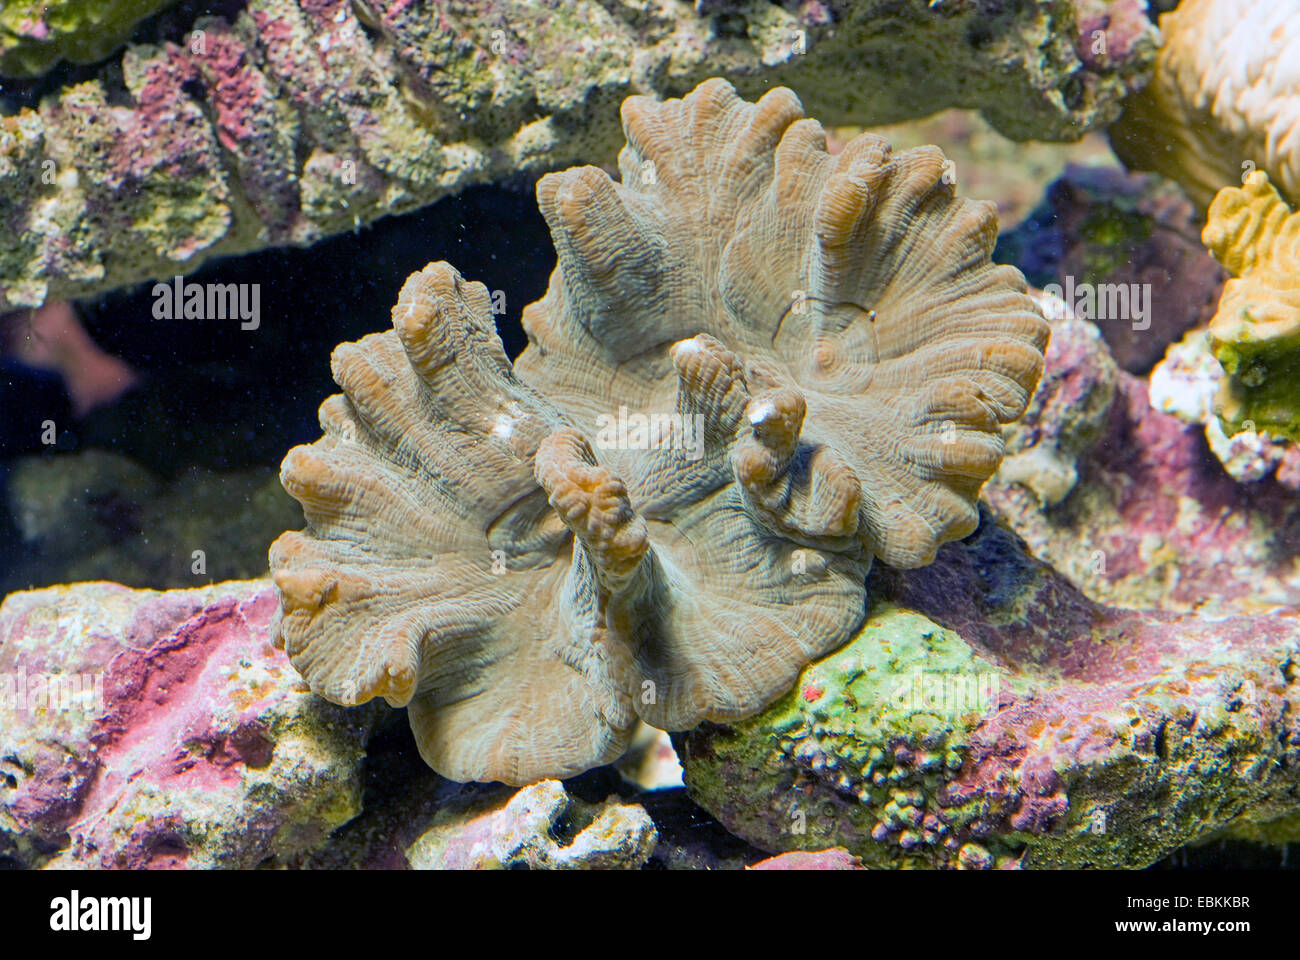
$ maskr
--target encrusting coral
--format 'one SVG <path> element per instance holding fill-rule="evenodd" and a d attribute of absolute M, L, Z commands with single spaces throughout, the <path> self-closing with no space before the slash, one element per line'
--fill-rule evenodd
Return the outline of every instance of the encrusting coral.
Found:
<path fill-rule="evenodd" d="M 1211 348 L 1226 372 L 1216 407 L 1230 434 L 1251 428 L 1300 440 L 1300 214 L 1291 210 L 1261 171 L 1248 176 L 1245 186 L 1221 190 L 1210 208 L 1202 239 L 1233 277 L 1225 284 L 1217 312 L 1209 326 Z"/>
<path fill-rule="evenodd" d="M 321 405 L 322 440 L 290 451 L 281 470 L 285 488 L 303 504 L 308 529 L 284 534 L 270 550 L 282 610 L 273 631 L 313 690 L 342 705 L 379 697 L 406 707 L 423 757 L 450 779 L 520 782 L 570 775 L 619 756 L 640 719 L 666 730 L 746 717 L 785 693 L 806 664 L 849 639 L 866 614 L 865 577 L 873 555 L 901 568 L 928 564 L 939 546 L 976 529 L 975 497 L 1002 457 L 1001 425 L 1021 415 L 1041 371 L 1048 329 L 1016 269 L 990 263 L 997 228 L 994 205 L 957 199 L 937 147 L 893 152 L 881 138 L 864 134 L 832 157 L 822 128 L 784 87 L 748 104 L 723 80 L 709 80 L 682 100 L 627 99 L 619 184 L 592 166 L 544 176 L 537 193 L 559 255 L 548 293 L 523 313 L 531 344 L 512 366 L 494 330 L 488 290 L 439 262 L 410 277 L 393 311 L 394 330 L 337 348 L 332 372 L 344 392 Z"/>
<path fill-rule="evenodd" d="M 1113 147 L 1128 166 L 1158 171 L 1181 183 L 1200 207 L 1206 207 L 1219 189 L 1240 182 L 1244 173 L 1257 169 L 1267 172 L 1290 201 L 1300 200 L 1300 91 L 1296 83 L 1295 64 L 1300 61 L 1300 3 L 1295 0 L 1183 0 L 1175 10 L 1162 14 L 1158 23 L 1163 38 L 1151 83 L 1126 100 L 1124 115 L 1108 130 Z"/>

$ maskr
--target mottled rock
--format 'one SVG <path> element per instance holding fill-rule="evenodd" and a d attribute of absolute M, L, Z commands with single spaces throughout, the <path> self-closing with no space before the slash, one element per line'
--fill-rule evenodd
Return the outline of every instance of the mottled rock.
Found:
<path fill-rule="evenodd" d="M 1100 602 L 1131 607 L 1190 610 L 1205 604 L 1243 610 L 1293 603 L 1300 594 L 1300 498 L 1295 497 L 1297 456 L 1291 447 L 1276 460 L 1276 472 L 1249 483 L 1237 483 L 1211 448 L 1202 422 L 1187 422 L 1152 406 L 1147 382 L 1120 370 L 1100 435 L 1086 429 L 1100 409 L 1082 417 L 1083 405 L 1066 402 L 1070 397 L 1105 396 L 1101 374 L 1111 364 L 1100 338 L 1064 334 L 1052 353 L 1031 411 L 1009 434 L 1013 446 L 1035 436 L 1071 435 L 1094 441 L 1076 455 L 1077 479 L 1069 494 L 1056 505 L 1045 505 L 1028 484 L 1032 477 L 999 475 L 983 488 L 982 497 L 1029 543 L 1030 549 Z M 1242 470 L 1253 470 L 1251 458 L 1274 454 L 1243 452 Z M 1198 401 L 1186 397 L 1177 404 L 1195 409 Z M 1223 454 L 1232 463 L 1235 446 Z"/>
<path fill-rule="evenodd" d="M 363 783 L 363 812 L 331 836 L 329 843 L 284 862 L 298 869 L 404 869 L 428 865 L 438 858 L 450 855 L 463 865 L 484 864 L 492 849 L 489 842 L 471 856 L 475 842 L 491 840 L 484 831 L 519 791 L 501 784 L 459 784 L 436 775 L 421 759 L 407 726 L 396 713 L 368 744 Z M 564 782 L 566 808 L 549 834 L 560 848 L 571 846 L 575 835 L 596 818 L 596 812 L 610 805 L 635 806 L 651 816 L 658 839 L 645 869 L 740 869 L 763 858 L 764 853 L 728 833 L 687 797 L 682 786 L 641 791 L 608 766 Z M 640 814 L 629 810 L 618 813 L 613 822 L 625 826 L 640 822 Z M 638 849 L 632 842 L 618 854 L 619 866 L 633 866 L 626 858 Z M 618 835 L 633 839 L 641 835 L 640 828 Z M 601 853 L 589 846 L 582 855 Z M 560 854 L 570 858 L 583 849 Z"/>
<path fill-rule="evenodd" d="M 1060 503 L 1074 488 L 1078 478 L 1077 458 L 1089 451 L 1104 432 L 1116 391 L 1117 368 L 1095 325 L 1074 317 L 1071 309 L 1062 301 L 1043 294 L 1034 294 L 1045 315 L 1053 318 L 1051 338 L 1045 357 L 1044 375 L 1022 419 L 1005 429 L 1006 454 L 994 482 L 1021 485 L 1032 491 L 1044 506 Z"/>
<path fill-rule="evenodd" d="M 1149 399 L 1155 409 L 1174 415 L 1184 422 L 1203 427 L 1208 445 L 1229 475 L 1240 482 L 1254 482 L 1273 474 L 1281 484 L 1293 490 L 1300 486 L 1296 468 L 1300 463 L 1300 448 L 1285 438 L 1276 438 L 1250 424 L 1230 436 L 1223 430 L 1223 422 L 1215 413 L 1217 397 L 1221 394 L 1226 373 L 1212 352 L 1210 331 L 1200 327 L 1185 335 L 1183 339 L 1169 347 L 1163 360 L 1152 370 L 1149 381 Z"/>
<path fill-rule="evenodd" d="M 520 790 L 500 808 L 470 818 L 442 817 L 407 850 L 407 858 L 414 869 L 505 869 L 522 865 L 534 869 L 637 869 L 646 863 L 654 851 L 657 835 L 652 819 L 639 805 L 619 803 L 615 797 L 597 806 L 575 804 L 559 781 L 545 780 Z"/>
<path fill-rule="evenodd" d="M 0 607 L 0 833 L 12 859 L 25 866 L 245 868 L 289 858 L 317 845 L 360 809 L 360 772 L 366 739 L 377 717 L 372 711 L 342 711 L 312 696 L 266 639 L 275 593 L 263 580 L 166 593 L 131 590 L 116 584 L 94 583 L 11 594 Z M 79 684 L 83 695 L 51 701 Z"/>
<path fill-rule="evenodd" d="M 1143 375 L 1162 357 L 1167 346 L 1190 328 L 1210 321 L 1227 274 L 1198 242 L 1203 213 L 1191 205 L 1174 184 L 1156 175 L 1126 173 L 1116 167 L 1071 165 L 1049 188 L 1045 202 L 1022 224 L 1000 238 L 997 259 L 1016 264 L 1032 283 L 1066 299 L 1075 317 L 1097 324 L 1120 368 Z"/>
<path fill-rule="evenodd" d="M 934 4 L 928 0 L 730 4 L 712 11 L 688 5 L 595 0 L 545 5 L 515 0 L 415 4 L 400 0 L 249 0 L 235 18 L 202 17 L 162 44 L 130 46 L 122 56 L 121 85 L 111 75 L 65 88 L 38 106 L 0 119 L 0 205 L 9 211 L 10 242 L 0 252 L 0 307 L 34 304 L 188 272 L 208 257 L 316 239 L 429 203 L 472 182 L 613 158 L 620 140 L 612 105 L 632 93 L 681 94 L 709 75 L 728 75 L 749 95 L 787 83 L 828 123 L 890 123 L 952 106 L 975 107 L 1012 138 L 1072 139 L 1115 118 L 1122 97 L 1145 81 L 1155 54 L 1155 34 L 1138 1 L 1057 0 Z"/>
<path fill-rule="evenodd" d="M 1024 551 L 1023 544 L 990 518 L 970 540 L 944 547 L 931 567 L 909 572 L 879 570 L 872 582 L 880 602 L 855 640 L 805 670 L 796 689 L 766 712 L 729 726 L 705 725 L 685 737 L 681 753 L 690 794 L 732 831 L 770 852 L 843 846 L 868 866 L 1021 867 L 1136 867 L 1150 864 L 1182 845 L 1233 824 L 1278 822 L 1292 814 L 1300 795 L 1297 655 L 1300 651 L 1300 616 L 1293 610 L 1223 617 L 1137 612 L 1101 607 Z"/>

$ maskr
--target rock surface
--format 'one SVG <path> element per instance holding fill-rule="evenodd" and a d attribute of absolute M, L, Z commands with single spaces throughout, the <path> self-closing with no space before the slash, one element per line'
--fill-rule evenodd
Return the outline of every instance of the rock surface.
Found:
<path fill-rule="evenodd" d="M 1293 611 L 1219 618 L 1106 611 L 1027 556 L 1011 535 L 988 518 L 974 538 L 944 548 L 933 567 L 905 574 L 879 569 L 870 587 L 883 603 L 858 641 L 810 668 L 788 700 L 754 721 L 749 742 L 708 726 L 684 738 L 689 787 L 733 832 L 769 850 L 842 846 L 869 865 L 1140 865 L 1231 825 L 1235 834 L 1274 843 L 1295 839 L 1296 699 L 1297 618 Z M 247 867 L 259 865 L 381 867 L 462 866 L 736 868 L 761 861 L 749 846 L 729 840 L 675 789 L 633 795 L 612 771 L 523 790 L 453 784 L 434 775 L 419 759 L 407 729 L 387 711 L 342 711 L 304 692 L 266 638 L 273 596 L 263 581 L 160 594 L 101 583 L 13 594 L 0 612 L 0 860 L 12 866 Z M 842 855 L 811 854 L 763 869 L 851 866 Z M 88 676 L 78 695 L 52 706 L 50 679 Z M 991 697 L 987 717 L 960 710 L 962 697 Z M 5 684 L 21 679 L 25 704 Z"/>
<path fill-rule="evenodd" d="M 828 123 L 891 123 L 952 106 L 975 107 L 1012 138 L 1073 139 L 1117 116 L 1121 97 L 1144 82 L 1155 56 L 1154 31 L 1139 0 L 1061 0 L 936 4 L 923 0 L 811 0 L 798 4 L 598 2 L 539 4 L 515 0 L 410 4 L 403 0 L 249 0 L 234 19 L 202 17 L 168 43 L 130 46 L 121 57 L 121 81 L 100 78 L 69 86 L 40 104 L 0 119 L 0 207 L 6 208 L 12 239 L 0 252 L 0 310 L 189 272 L 208 257 L 316 239 L 431 202 L 472 182 L 612 158 L 620 142 L 616 104 L 630 93 L 681 94 L 711 74 L 729 77 L 748 95 L 784 83 L 799 91 L 809 112 Z"/>
<path fill-rule="evenodd" d="M 1203 426 L 1153 408 L 1146 381 L 1114 368 L 1104 343 L 1084 321 L 1056 321 L 1044 376 L 1026 417 L 1009 431 L 1010 467 L 984 488 L 982 496 L 1028 543 L 1030 550 L 1098 601 L 1127 607 L 1191 610 L 1205 604 L 1244 612 L 1294 602 L 1300 595 L 1300 500 L 1295 494 L 1294 454 L 1278 455 L 1276 475 L 1259 472 L 1254 483 L 1237 483 L 1209 445 Z M 1062 464 L 1076 468 L 1075 482 L 1057 503 L 1044 502 L 1036 489 L 1060 492 Z"/>
<path fill-rule="evenodd" d="M 1073 491 L 1079 477 L 1079 458 L 1087 453 L 1104 433 L 1116 391 L 1118 370 L 1095 325 L 1075 318 L 1065 302 L 1045 295 L 1035 297 L 1046 317 L 1057 317 L 1045 357 L 1044 373 L 1023 418 L 1004 429 L 1006 454 L 994 482 L 1002 484 L 1020 484 L 1033 492 L 1043 506 L 1059 504 Z"/>
<path fill-rule="evenodd" d="M 373 711 L 343 711 L 311 695 L 267 639 L 267 625 L 276 603 L 267 583 L 252 580 L 164 594 L 99 582 L 11 594 L 0 608 L 0 856 L 18 866 L 249 868 L 294 856 L 315 846 L 360 811 L 360 779 L 365 743 L 379 715 Z M 68 691 L 76 681 L 83 696 L 52 701 L 49 693 Z"/>
<path fill-rule="evenodd" d="M 861 861 L 842 848 L 832 848 L 827 850 L 815 852 L 796 851 L 778 855 L 759 862 L 748 869 L 771 871 L 809 870 L 856 870 L 863 869 Z"/>
<path fill-rule="evenodd" d="M 1192 206 L 1173 183 L 1157 175 L 1127 173 L 1113 166 L 1071 165 L 1047 190 L 1046 199 L 1025 222 L 999 239 L 998 259 L 1016 264 L 1033 284 L 1046 288 L 1053 283 L 1076 317 L 1096 324 L 1120 367 L 1134 374 L 1145 374 L 1162 357 L 1167 346 L 1190 328 L 1207 323 L 1213 314 L 1227 274 L 1198 241 L 1204 212 Z"/>
<path fill-rule="evenodd" d="M 517 866 L 539 869 L 636 869 L 644 865 L 653 853 L 658 838 L 654 823 L 641 806 L 619 803 L 615 797 L 593 807 L 574 803 L 559 781 L 545 780 L 520 790 L 500 808 L 481 813 L 466 821 L 463 814 L 450 817 L 428 829 L 407 852 L 407 860 L 414 869 L 506 869 Z M 569 834 L 562 842 L 554 837 L 566 817 Z"/>
<path fill-rule="evenodd" d="M 0 608 L 0 866 L 68 868 L 432 868 L 637 869 L 657 856 L 660 867 L 742 867 L 760 855 L 724 833 L 674 790 L 640 793 L 610 769 L 567 784 L 547 780 L 517 792 L 498 785 L 460 785 L 440 778 L 422 763 L 400 714 L 377 708 L 346 711 L 308 693 L 267 637 L 275 592 L 264 580 L 161 593 L 98 582 L 11 594 Z M 658 738 L 648 738 L 641 756 L 666 772 L 671 753 Z M 663 822 L 671 840 L 659 851 L 656 822 Z M 655 818 L 633 797 L 653 798 Z M 707 851 L 696 846 L 702 835 L 711 837 Z"/>
<path fill-rule="evenodd" d="M 0 76 L 28 76 L 43 73 L 63 59 L 88 64 L 103 58 L 124 41 L 141 20 L 172 4 L 176 0 L 7 0 L 0 8 Z"/>
<path fill-rule="evenodd" d="M 730 727 L 706 725 L 685 736 L 681 751 L 689 793 L 732 831 L 768 851 L 843 847 L 873 867 L 1141 867 L 1229 825 L 1283 823 L 1300 797 L 1297 656 L 1300 652 L 1300 614 L 1293 610 L 1231 617 L 1145 613 L 1103 608 L 1025 552 L 1019 540 L 989 517 L 975 536 L 943 548 L 933 566 L 908 573 L 879 570 L 873 579 L 880 602 L 854 641 L 805 670 L 796 689 L 766 712 Z"/>
<path fill-rule="evenodd" d="M 1223 423 L 1215 413 L 1216 402 L 1227 374 L 1212 352 L 1210 332 L 1204 328 L 1196 328 L 1169 347 L 1163 360 L 1152 370 L 1149 380 L 1149 400 L 1154 409 L 1177 416 L 1183 422 L 1204 428 L 1207 443 L 1228 474 L 1236 481 L 1250 483 L 1274 475 L 1278 483 L 1292 490 L 1300 489 L 1300 448 L 1285 438 L 1276 437 L 1250 426 L 1229 436 L 1223 429 Z"/>

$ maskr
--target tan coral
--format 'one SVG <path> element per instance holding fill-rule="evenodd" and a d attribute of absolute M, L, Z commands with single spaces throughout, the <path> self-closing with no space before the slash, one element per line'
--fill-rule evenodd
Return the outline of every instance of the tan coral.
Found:
<path fill-rule="evenodd" d="M 1300 214 L 1291 210 L 1261 171 L 1251 175 L 1243 188 L 1224 188 L 1211 205 L 1202 239 L 1233 277 L 1224 286 L 1217 312 L 1209 326 L 1211 348 L 1228 375 L 1221 386 L 1216 408 L 1231 434 L 1244 429 L 1265 431 L 1300 440 Z"/>
<path fill-rule="evenodd" d="M 1300 0 L 1183 0 L 1176 9 L 1160 16 L 1161 46 L 1153 79 L 1141 92 L 1127 99 L 1123 116 L 1110 130 L 1111 143 L 1127 165 L 1158 171 L 1180 182 L 1201 207 L 1207 207 L 1219 189 L 1243 183 L 1244 175 L 1256 169 L 1266 172 L 1287 199 L 1300 202 Z"/>
<path fill-rule="evenodd" d="M 620 755 L 640 719 L 668 731 L 747 716 L 782 695 L 806 663 L 843 643 L 862 620 L 871 555 L 904 567 L 929 562 L 940 544 L 974 530 L 976 494 L 1002 456 L 1000 426 L 1021 414 L 1040 372 L 1047 328 L 1016 270 L 989 262 L 997 228 L 993 205 L 955 199 L 937 148 L 893 152 L 879 137 L 862 136 L 831 157 L 822 129 L 784 88 L 749 104 L 716 79 L 679 101 L 626 100 L 620 184 L 590 166 L 544 176 L 537 189 L 559 256 L 547 295 L 524 312 L 531 344 L 512 367 L 495 335 L 487 290 L 438 262 L 409 279 L 393 312 L 395 330 L 337 348 L 332 366 L 343 393 L 322 405 L 323 439 L 290 452 L 281 473 L 287 490 L 303 503 L 309 529 L 280 537 L 270 552 L 283 607 L 276 633 L 314 691 L 344 704 L 379 696 L 405 706 L 425 760 L 452 779 L 521 782 L 572 774 Z"/>

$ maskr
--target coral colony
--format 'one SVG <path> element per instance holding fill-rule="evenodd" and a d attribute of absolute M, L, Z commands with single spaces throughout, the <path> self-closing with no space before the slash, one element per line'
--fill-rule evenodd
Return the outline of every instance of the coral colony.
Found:
<path fill-rule="evenodd" d="M 807 662 L 843 644 L 861 624 L 868 603 L 864 579 L 874 555 L 899 568 L 929 563 L 940 544 L 972 533 L 978 521 L 974 498 L 1001 458 L 1000 426 L 1022 413 L 1040 373 L 1048 329 L 1016 269 L 990 263 L 996 221 L 991 205 L 958 199 L 943 178 L 946 158 L 934 147 L 894 153 L 881 138 L 865 134 L 830 156 L 824 131 L 784 88 L 748 104 L 724 81 L 711 79 L 681 101 L 626 100 L 622 185 L 592 166 L 543 176 L 536 191 L 560 256 L 546 296 L 523 312 L 530 346 L 512 365 L 494 332 L 486 289 L 438 262 L 409 279 L 393 311 L 394 330 L 336 349 L 333 375 L 344 391 L 321 406 L 322 440 L 290 452 L 281 470 L 285 488 L 302 503 L 309 527 L 276 540 L 270 558 L 282 610 L 273 632 L 314 691 L 344 705 L 379 697 L 406 708 L 424 759 L 449 778 L 517 783 L 566 776 L 619 757 L 640 720 L 667 731 L 749 716 L 786 692 Z M 574 425 L 612 416 L 610 398 L 637 398 L 638 417 L 672 411 L 704 420 L 702 457 L 680 446 L 594 445 Z M 651 184 L 629 175 L 650 162 L 657 172 Z M 492 573 L 492 551 L 505 551 L 507 572 Z"/>
<path fill-rule="evenodd" d="M 1128 101 L 1123 117 L 1109 132 L 1117 153 L 1131 168 L 1156 169 L 1178 181 L 1201 209 L 1208 207 L 1220 188 L 1240 183 L 1251 171 L 1265 172 L 1287 199 L 1300 200 L 1300 141 L 1294 134 L 1300 119 L 1300 103 L 1290 71 L 1300 56 L 1300 36 L 1294 3 L 1271 0 L 1183 0 L 1175 10 L 1161 17 L 1162 44 L 1152 82 Z"/>
<path fill-rule="evenodd" d="M 241 0 L 212 9 L 161 0 L 14 0 L 0 14 L 0 594 L 0 868 L 1039 869 L 1285 862 L 1300 823 L 1300 0 L 813 1 L 809 3 Z M 51 929 L 153 937 L 151 902 L 63 886 Z M 1137 890 L 1126 905 L 1199 931 L 1180 911 L 1252 907 L 1237 891 L 1162 897 Z"/>
<path fill-rule="evenodd" d="M 1283 201 L 1263 171 L 1252 171 L 1241 188 L 1227 187 L 1219 192 L 1209 210 L 1203 237 L 1208 247 L 1233 276 L 1225 285 L 1218 309 L 1209 326 L 1210 346 L 1226 373 L 1217 410 L 1231 434 L 1249 428 L 1300 440 L 1300 385 L 1295 378 L 1300 362 L 1300 217 Z"/>

